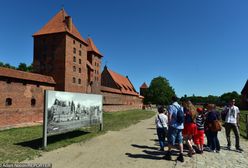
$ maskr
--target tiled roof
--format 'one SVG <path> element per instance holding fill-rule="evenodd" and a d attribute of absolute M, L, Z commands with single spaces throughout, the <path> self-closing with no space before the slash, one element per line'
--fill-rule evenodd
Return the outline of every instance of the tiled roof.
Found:
<path fill-rule="evenodd" d="M 119 85 L 121 93 L 125 94 L 136 95 L 138 96 L 139 95 L 135 90 L 132 84 L 128 78 L 121 75 L 115 72 L 108 69 L 107 69 L 112 78 L 117 85 L 118 87 Z"/>
<path fill-rule="evenodd" d="M 94 52 L 98 55 L 102 57 L 102 55 L 97 48 L 94 43 L 92 39 L 90 38 L 88 38 L 87 41 L 88 45 L 87 50 L 90 51 Z"/>
<path fill-rule="evenodd" d="M 7 68 L 1 67 L 0 68 L 0 77 L 6 77 L 18 79 L 33 81 L 37 82 L 53 84 L 56 84 L 54 80 L 51 76 L 47 76 L 33 73 L 21 71 Z"/>
<path fill-rule="evenodd" d="M 63 9 L 59 11 L 52 19 L 48 21 L 46 25 L 42 27 L 39 31 L 34 34 L 33 35 L 33 36 L 37 36 L 41 35 L 57 33 L 66 32 L 72 35 L 84 43 L 87 44 L 87 43 L 83 38 L 73 23 L 72 24 L 72 30 L 70 30 L 70 29 L 66 23 L 65 18 L 68 16 L 64 9 Z"/>
<path fill-rule="evenodd" d="M 144 88 L 144 89 L 148 88 L 147 84 L 144 82 L 140 87 L 140 88 Z"/>
<path fill-rule="evenodd" d="M 243 95 L 247 94 L 248 88 L 248 80 L 247 80 L 241 92 L 242 96 Z"/>
<path fill-rule="evenodd" d="M 103 91 L 108 92 L 121 94 L 121 91 L 117 89 L 112 88 L 104 86 L 101 86 L 101 91 L 105 92 Z"/>

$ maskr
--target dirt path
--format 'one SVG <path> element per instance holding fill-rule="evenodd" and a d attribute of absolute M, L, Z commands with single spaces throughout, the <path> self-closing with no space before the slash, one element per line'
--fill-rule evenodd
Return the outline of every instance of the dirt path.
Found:
<path fill-rule="evenodd" d="M 173 161 L 167 161 L 163 159 L 164 153 L 157 150 L 159 148 L 155 131 L 154 119 L 153 118 L 145 120 L 135 125 L 117 132 L 109 132 L 84 143 L 75 144 L 49 152 L 44 152 L 41 157 L 27 162 L 32 163 L 52 163 L 53 168 L 111 168 L 116 168 L 120 167 L 127 168 L 149 168 L 154 167 L 158 168 L 173 167 L 247 167 L 248 163 L 248 141 L 241 139 L 241 144 L 245 151 L 244 153 L 239 153 L 235 151 L 228 151 L 223 148 L 219 154 L 206 152 L 202 155 L 195 155 L 191 158 L 186 156 L 184 163 Z M 225 140 L 224 131 L 222 131 L 219 135 L 221 146 L 225 146 L 226 142 Z M 172 160 L 175 160 L 177 156 L 173 156 Z"/>

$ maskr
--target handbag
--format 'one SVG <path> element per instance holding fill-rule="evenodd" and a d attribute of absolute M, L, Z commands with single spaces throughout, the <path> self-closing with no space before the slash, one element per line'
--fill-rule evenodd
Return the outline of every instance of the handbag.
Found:
<path fill-rule="evenodd" d="M 209 126 L 211 131 L 214 132 L 222 131 L 221 130 L 222 126 L 221 128 L 221 122 L 219 120 L 215 120 L 213 121 L 212 122 Z"/>

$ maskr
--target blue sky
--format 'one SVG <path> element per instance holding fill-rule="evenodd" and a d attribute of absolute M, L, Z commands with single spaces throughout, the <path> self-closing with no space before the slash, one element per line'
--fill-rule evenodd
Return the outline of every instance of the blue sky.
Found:
<path fill-rule="evenodd" d="M 108 68 L 118 73 L 129 77 L 138 92 L 142 82 L 150 83 L 153 78 L 160 76 L 167 78 L 178 96 L 191 95 L 199 95 L 203 96 L 212 95 L 220 95 L 226 92 L 235 91 L 240 93 L 248 77 L 248 70 L 247 66 L 248 58 L 248 0 L 103 0 L 93 0 L 89 1 L 83 0 L 37 0 L 33 1 L 27 0 L 0 0 L 0 61 L 16 66 L 21 62 L 31 64 L 33 57 L 33 40 L 32 35 L 42 27 L 49 20 L 64 6 L 65 10 L 73 19 L 73 21 L 81 34 L 85 39 L 90 35 L 97 47 L 104 56 L 102 63 L 102 68 L 106 63 Z"/>

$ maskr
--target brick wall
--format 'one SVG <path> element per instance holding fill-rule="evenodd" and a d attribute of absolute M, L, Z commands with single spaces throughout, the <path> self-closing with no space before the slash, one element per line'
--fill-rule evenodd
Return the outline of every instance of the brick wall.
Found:
<path fill-rule="evenodd" d="M 127 110 L 134 109 L 142 109 L 142 108 L 143 102 L 142 104 L 143 99 L 138 97 L 138 96 L 127 95 L 111 93 L 107 92 L 103 92 L 101 93 L 103 96 L 103 108 L 104 112 L 113 111 Z"/>
<path fill-rule="evenodd" d="M 63 91 L 86 93 L 87 69 L 86 71 L 87 51 L 86 45 L 69 35 L 66 35 L 66 54 L 65 73 L 65 90 Z M 74 77 L 75 81 L 72 81 Z M 78 70 L 81 69 L 81 72 Z"/>
<path fill-rule="evenodd" d="M 34 71 L 40 74 L 51 76 L 53 77 L 56 83 L 55 89 L 58 90 L 63 91 L 65 87 L 65 43 L 66 45 L 65 38 L 66 33 L 58 33 L 54 34 L 51 34 L 39 36 L 35 36 L 34 39 L 34 54 L 33 63 Z"/>
<path fill-rule="evenodd" d="M 1 80 L 0 81 L 0 90 L 1 94 L 0 101 L 0 128 L 12 127 L 21 124 L 36 122 L 41 122 L 43 119 L 43 114 L 44 90 L 54 90 L 53 86 L 44 85 L 36 83 L 24 83 L 17 81 L 13 81 L 10 83 L 5 82 L 7 81 Z M 10 105 L 6 105 L 6 101 L 7 97 L 12 99 L 12 104 Z M 31 100 L 35 98 L 35 105 L 31 105 Z"/>

